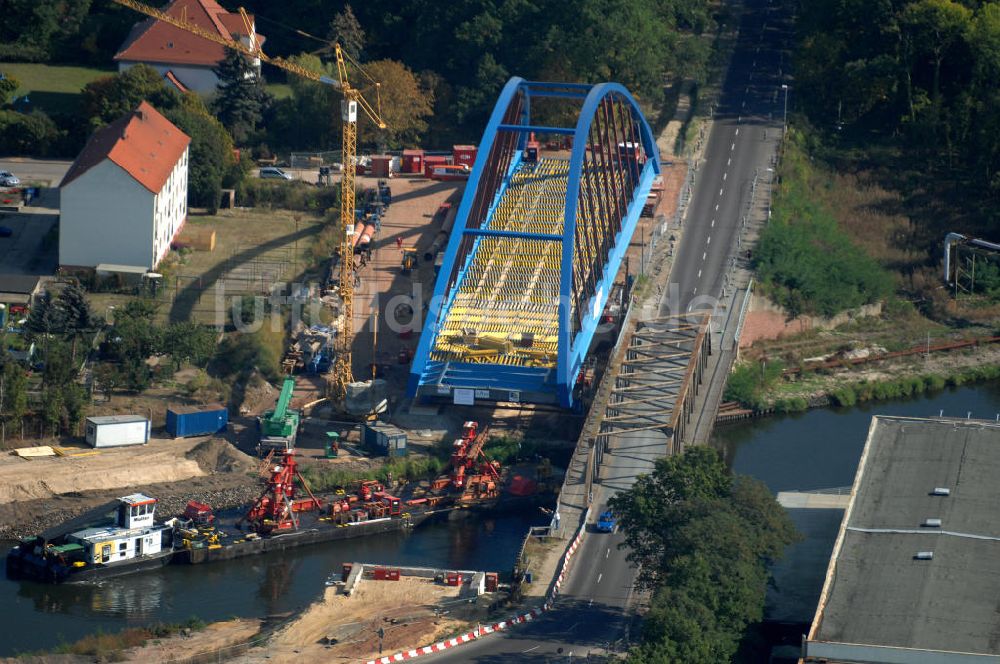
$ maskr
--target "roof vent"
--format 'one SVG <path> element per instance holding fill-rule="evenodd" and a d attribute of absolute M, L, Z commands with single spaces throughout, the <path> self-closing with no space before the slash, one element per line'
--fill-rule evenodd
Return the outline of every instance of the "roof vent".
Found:
<path fill-rule="evenodd" d="M 918 551 L 914 557 L 914 559 L 919 560 L 933 560 L 933 551 Z"/>
<path fill-rule="evenodd" d="M 941 527 L 942 523 L 942 519 L 938 518 L 927 518 L 922 525 L 925 527 Z"/>
<path fill-rule="evenodd" d="M 950 488 L 942 487 L 935 487 L 931 493 L 932 495 L 937 496 L 950 496 Z"/>

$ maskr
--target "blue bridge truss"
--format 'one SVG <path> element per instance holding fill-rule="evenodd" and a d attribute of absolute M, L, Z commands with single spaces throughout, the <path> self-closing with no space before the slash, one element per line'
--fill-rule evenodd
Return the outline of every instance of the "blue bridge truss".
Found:
<path fill-rule="evenodd" d="M 655 139 L 633 96 L 616 82 L 593 85 L 528 81 L 514 77 L 505 85 L 490 117 L 449 238 L 409 378 L 408 393 L 419 400 L 445 399 L 466 405 L 478 401 L 574 404 L 577 380 L 648 195 L 661 166 Z M 537 137 L 559 138 L 561 150 L 540 151 Z M 569 127 L 544 118 L 576 116 L 575 126 Z"/>

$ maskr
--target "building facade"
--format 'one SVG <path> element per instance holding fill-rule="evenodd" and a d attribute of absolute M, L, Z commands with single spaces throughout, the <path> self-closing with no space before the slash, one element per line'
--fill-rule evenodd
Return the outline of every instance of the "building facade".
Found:
<path fill-rule="evenodd" d="M 135 25 L 118 52 L 114 57 L 120 71 L 124 71 L 137 64 L 144 63 L 154 68 L 174 87 L 183 92 L 190 90 L 202 94 L 214 93 L 219 81 L 213 69 L 226 57 L 225 48 L 219 44 L 164 22 L 150 18 Z M 227 39 L 235 39 L 249 48 L 256 49 L 263 43 L 264 37 L 256 33 L 254 19 L 249 15 L 246 23 L 240 14 L 226 11 L 214 0 L 175 0 L 163 11 L 168 15 L 188 22 Z M 260 60 L 254 58 L 253 63 L 259 74 Z"/>
<path fill-rule="evenodd" d="M 154 269 L 169 250 L 172 241 L 186 221 L 190 138 L 144 101 L 136 110 L 95 133 L 70 168 L 61 184 L 61 208 L 59 238 L 59 263 L 65 269 L 96 268 L 103 265 Z"/>

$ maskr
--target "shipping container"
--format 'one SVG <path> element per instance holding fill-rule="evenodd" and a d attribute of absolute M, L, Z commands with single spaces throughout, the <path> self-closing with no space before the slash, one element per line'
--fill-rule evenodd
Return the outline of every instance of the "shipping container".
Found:
<path fill-rule="evenodd" d="M 456 165 L 466 165 L 471 169 L 475 162 L 478 147 L 470 145 L 453 145 L 453 163 Z"/>
<path fill-rule="evenodd" d="M 376 421 L 372 423 L 366 423 L 363 428 L 364 443 L 371 449 L 391 457 L 405 456 L 407 452 L 407 433 L 391 424 Z"/>
<path fill-rule="evenodd" d="M 424 162 L 424 151 L 416 149 L 408 149 L 403 151 L 402 156 L 402 167 L 401 169 L 403 173 L 414 173 L 418 174 L 423 172 Z"/>
<path fill-rule="evenodd" d="M 390 155 L 375 155 L 371 157 L 371 170 L 370 172 L 373 177 L 390 177 L 392 172 L 392 163 L 393 157 Z"/>
<path fill-rule="evenodd" d="M 186 407 L 170 407 L 166 413 L 166 431 L 175 438 L 192 436 L 209 435 L 225 430 L 228 422 L 228 410 L 219 404 L 214 406 Z"/>
<path fill-rule="evenodd" d="M 86 422 L 86 442 L 93 447 L 99 448 L 145 444 L 149 441 L 150 429 L 150 421 L 146 417 L 131 415 L 117 415 L 115 416 L 103 416 L 87 417 Z"/>
<path fill-rule="evenodd" d="M 438 155 L 428 155 L 424 157 L 424 173 L 425 177 L 431 177 L 434 167 L 447 164 L 449 163 L 449 157 Z"/>

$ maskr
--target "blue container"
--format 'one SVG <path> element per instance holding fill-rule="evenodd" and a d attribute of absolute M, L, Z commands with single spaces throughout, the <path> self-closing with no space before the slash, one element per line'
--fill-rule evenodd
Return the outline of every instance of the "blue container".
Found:
<path fill-rule="evenodd" d="M 168 433 L 175 437 L 184 437 L 214 434 L 225 429 L 228 422 L 228 410 L 222 406 L 209 406 L 207 407 L 180 407 L 168 409 L 166 415 L 166 428 Z"/>

